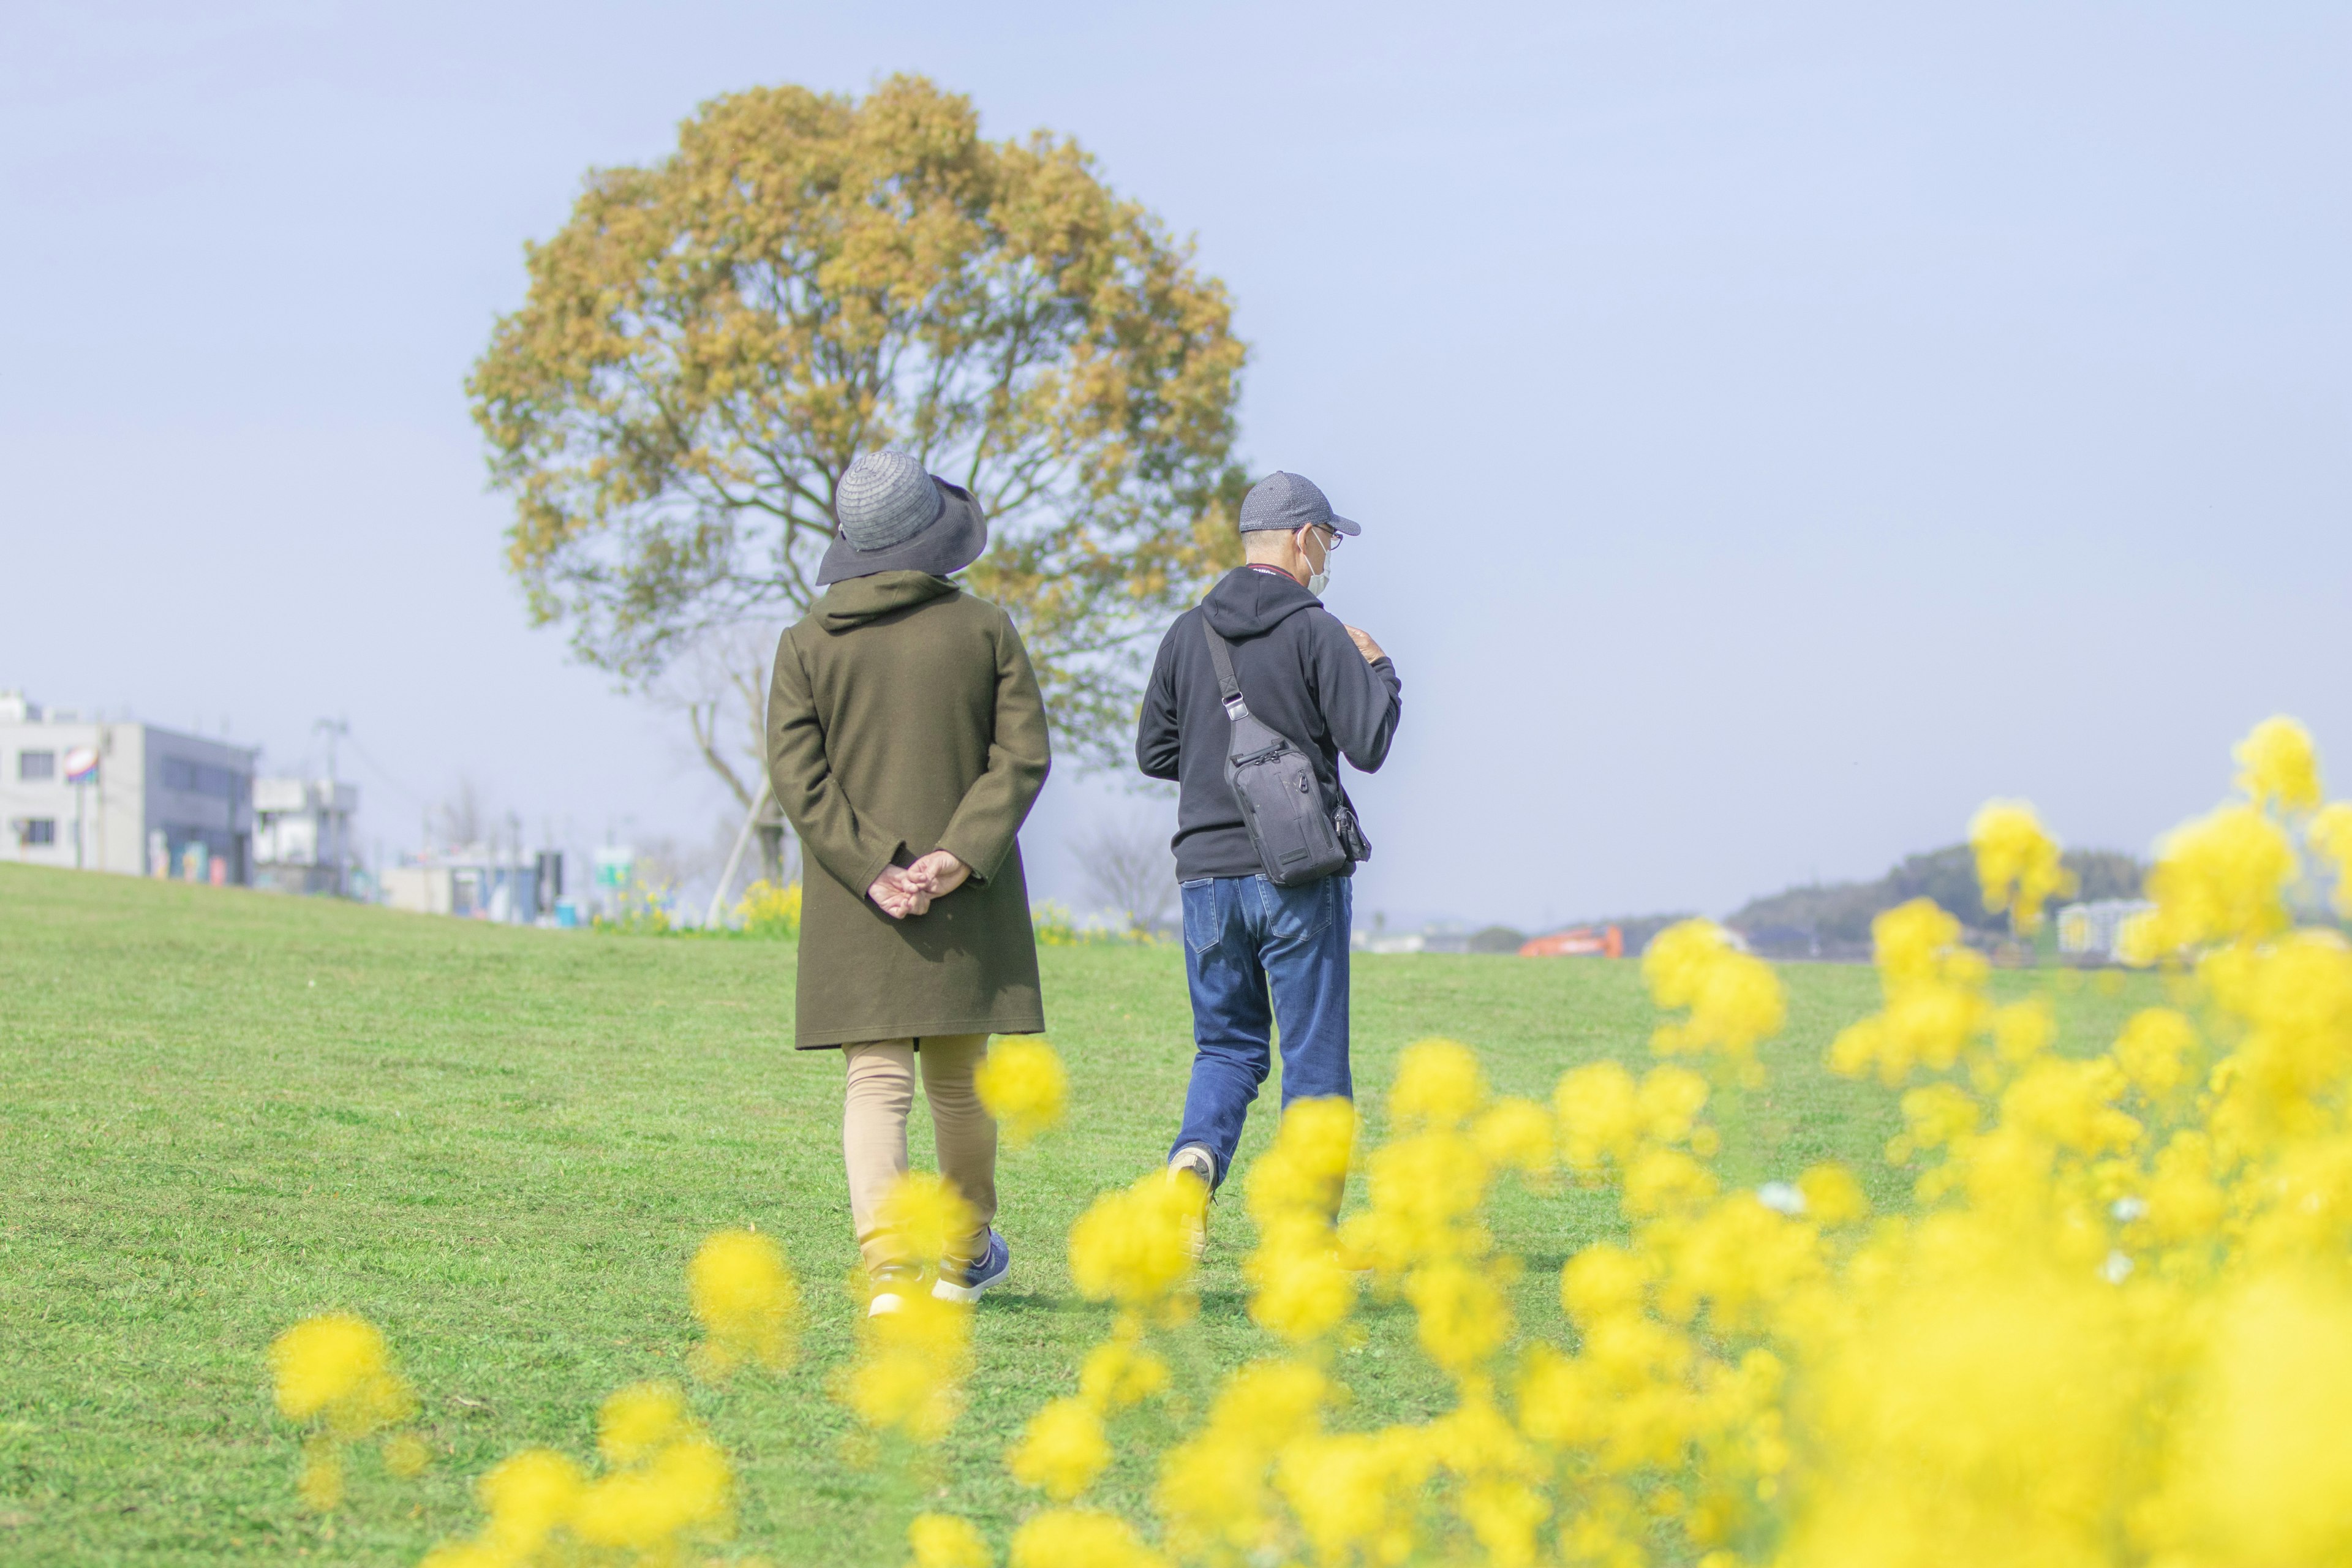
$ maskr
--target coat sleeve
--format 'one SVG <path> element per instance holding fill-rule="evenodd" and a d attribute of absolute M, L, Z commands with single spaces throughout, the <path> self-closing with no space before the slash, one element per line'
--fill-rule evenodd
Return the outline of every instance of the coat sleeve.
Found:
<path fill-rule="evenodd" d="M 767 742 L 770 781 L 779 804 L 807 851 L 825 871 L 862 900 L 884 869 L 895 862 L 905 847 L 903 841 L 860 816 L 830 769 L 824 731 L 793 633 L 789 629 L 779 641 L 767 713 Z"/>
<path fill-rule="evenodd" d="M 986 769 L 966 792 L 937 843 L 971 868 L 971 880 L 984 884 L 996 875 L 1013 848 L 1019 830 L 1048 773 L 1050 763 L 1049 730 L 1040 688 L 1016 630 L 1006 616 L 995 634 L 997 669 L 995 707 Z"/>
<path fill-rule="evenodd" d="M 1354 766 L 1364 773 L 1376 773 L 1385 761 L 1401 715 L 1401 682 L 1391 660 L 1385 657 L 1368 664 L 1336 616 L 1317 612 L 1310 638 L 1314 684 L 1327 726 L 1335 744 Z"/>
<path fill-rule="evenodd" d="M 1176 699 L 1171 652 L 1175 633 L 1172 627 L 1160 645 L 1145 690 L 1139 716 L 1135 754 L 1139 768 L 1146 777 L 1173 781 L 1179 777 L 1181 756 L 1181 728 Z"/>

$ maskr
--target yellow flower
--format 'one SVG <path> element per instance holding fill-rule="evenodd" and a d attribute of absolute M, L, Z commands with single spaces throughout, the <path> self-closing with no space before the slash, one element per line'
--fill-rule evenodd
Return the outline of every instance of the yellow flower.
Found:
<path fill-rule="evenodd" d="M 1690 919 L 1669 927 L 1653 939 L 1642 960 L 1642 975 L 1660 1008 L 1688 1008 L 1685 1021 L 1662 1026 L 1653 1035 L 1653 1048 L 1661 1054 L 1696 1053 L 1720 1048 L 1740 1064 L 1751 1064 L 1754 1045 L 1779 1033 L 1785 1021 L 1785 997 L 1778 977 L 1768 964 L 1737 949 L 1727 932 L 1709 921 Z"/>
<path fill-rule="evenodd" d="M 530 1449 L 512 1456 L 484 1475 L 475 1489 L 478 1501 L 489 1517 L 475 1544 L 500 1562 L 520 1563 L 534 1556 L 553 1531 L 570 1520 L 587 1484 L 580 1468 L 568 1458 L 546 1449 Z"/>
<path fill-rule="evenodd" d="M 1072 1227 L 1068 1241 L 1072 1281 L 1082 1296 L 1090 1300 L 1111 1300 L 1130 1310 L 1181 1313 L 1194 1267 L 1193 1247 L 1208 1196 L 1205 1185 L 1190 1171 L 1160 1170 L 1148 1173 L 1128 1188 L 1101 1194 Z"/>
<path fill-rule="evenodd" d="M 978 1529 L 970 1521 L 952 1515 L 927 1512 L 917 1515 L 908 1527 L 908 1535 L 911 1556 L 908 1568 L 990 1568 L 992 1558 Z"/>
<path fill-rule="evenodd" d="M 1539 1103 L 1515 1097 L 1503 1097 L 1494 1101 L 1472 1124 L 1469 1138 L 1488 1166 L 1516 1170 L 1536 1176 L 1551 1170 L 1558 1160 L 1558 1131 L 1552 1115 Z"/>
<path fill-rule="evenodd" d="M 1513 1318 L 1496 1271 L 1446 1259 L 1416 1269 L 1407 1278 L 1403 1291 L 1417 1311 L 1420 1343 L 1433 1360 L 1459 1377 L 1476 1369 L 1500 1349 L 1513 1329 Z"/>
<path fill-rule="evenodd" d="M 684 1392 L 672 1384 L 644 1382 L 623 1388 L 607 1398 L 599 1413 L 599 1451 L 608 1462 L 618 1465 L 642 1464 L 668 1444 L 693 1430 Z"/>
<path fill-rule="evenodd" d="M 912 1170 L 899 1176 L 885 1197 L 877 1219 L 897 1257 L 919 1268 L 935 1268 L 959 1244 L 966 1242 L 979 1227 L 977 1215 L 954 1184 L 938 1174 Z"/>
<path fill-rule="evenodd" d="M 1563 1073 L 1554 1091 L 1554 1109 L 1566 1163 L 1580 1175 L 1597 1175 L 1610 1160 L 1621 1163 L 1630 1159 L 1644 1130 L 1645 1120 L 1633 1078 L 1615 1061 L 1601 1061 Z"/>
<path fill-rule="evenodd" d="M 330 1313 L 308 1319 L 282 1333 L 269 1348 L 277 1406 L 289 1419 L 302 1421 L 324 1415 L 331 1434 L 340 1438 L 357 1437 L 407 1418 L 415 1408 L 412 1389 L 392 1363 L 390 1351 L 381 1332 L 365 1321 L 348 1313 Z"/>
<path fill-rule="evenodd" d="M 1338 1392 L 1318 1369 L 1297 1361 L 1259 1361 L 1229 1374 L 1201 1432 L 1163 1453 L 1153 1500 L 1180 1556 L 1192 1556 L 1229 1549 L 1248 1552 L 1267 1547 L 1276 1525 L 1265 1479 L 1276 1456 L 1291 1444 L 1319 1432 L 1322 1408 Z"/>
<path fill-rule="evenodd" d="M 2131 1018 L 2115 1044 L 2114 1056 L 2125 1076 L 2152 1100 L 2168 1100 L 2188 1083 L 2198 1044 L 2196 1030 L 2188 1016 L 2171 1008 L 2155 1007 L 2141 1010 Z"/>
<path fill-rule="evenodd" d="M 2298 721 L 2282 715 L 2262 721 L 2234 749 L 2233 754 L 2241 768 L 2236 783 L 2256 807 L 2273 805 L 2288 811 L 2305 811 L 2320 804 L 2322 792 L 2316 752 L 2309 733 Z"/>
<path fill-rule="evenodd" d="M 1852 1223 L 1869 1215 L 1869 1203 L 1858 1181 L 1847 1168 L 1835 1163 L 1821 1163 L 1809 1168 L 1800 1175 L 1796 1184 L 1805 1202 L 1805 1215 L 1821 1225 L 1832 1227 Z"/>
<path fill-rule="evenodd" d="M 2135 961 L 2150 962 L 2180 949 L 2218 942 L 2263 940 L 2284 929 L 2289 921 L 2283 896 L 2297 871 L 2294 848 L 2279 825 L 2253 805 L 2225 806 L 2171 833 L 2160 843 L 2157 863 L 2147 879 L 2147 892 L 2158 907 L 2134 928 Z"/>
<path fill-rule="evenodd" d="M 731 1518 L 731 1473 L 723 1454 L 709 1439 L 695 1432 L 676 1436 L 635 1466 L 606 1474 L 584 1489 L 574 1507 L 570 1526 L 581 1541 L 592 1546 L 625 1547 L 650 1556 L 687 1531 L 718 1533 Z"/>
<path fill-rule="evenodd" d="M 798 1289 L 782 1250 L 771 1237 L 749 1231 L 721 1231 L 707 1238 L 688 1268 L 690 1306 L 707 1338 L 692 1357 L 697 1373 L 714 1380 L 724 1378 L 740 1364 L 752 1363 L 778 1373 L 790 1367 L 796 1356 Z"/>
<path fill-rule="evenodd" d="M 1562 1268 L 1560 1295 L 1563 1310 L 1575 1323 L 1589 1330 L 1601 1321 L 1635 1312 L 1640 1309 L 1654 1270 L 1650 1259 L 1609 1243 L 1590 1245 L 1571 1257 Z"/>
<path fill-rule="evenodd" d="M 2313 852 L 2326 864 L 2333 881 L 2333 905 L 2339 914 L 2352 919 L 2352 801 L 2330 803 L 2315 813 L 2306 826 L 2306 840 Z"/>
<path fill-rule="evenodd" d="M 628 1551 L 639 1563 L 676 1561 L 683 1542 L 723 1535 L 732 1522 L 732 1475 L 726 1458 L 689 1415 L 682 1391 L 669 1384 L 640 1384 L 620 1390 L 605 1401 L 599 1416 L 599 1446 L 610 1468 L 593 1481 L 570 1458 L 545 1449 L 526 1450 L 507 1459 L 482 1478 L 475 1490 L 488 1519 L 472 1541 L 444 1543 L 425 1559 L 425 1568 L 525 1568 L 565 1533 L 578 1545 Z"/>
<path fill-rule="evenodd" d="M 1399 1059 L 1397 1077 L 1387 1100 L 1391 1116 L 1402 1130 L 1453 1131 L 1483 1107 L 1488 1093 L 1482 1070 L 1474 1053 L 1457 1041 L 1431 1037 L 1408 1046 Z"/>
<path fill-rule="evenodd" d="M 1007 1141 L 1016 1147 L 1027 1144 L 1039 1134 L 1061 1123 L 1067 1098 L 1067 1076 L 1059 1056 L 1048 1043 L 1040 1038 L 1014 1037 L 996 1040 L 975 1074 L 975 1085 L 983 1105 L 995 1120 Z"/>
<path fill-rule="evenodd" d="M 761 879 L 749 885 L 732 912 L 745 932 L 755 936 L 788 940 L 798 937 L 803 900 L 802 884 L 794 882 L 780 888 Z"/>
<path fill-rule="evenodd" d="M 933 1443 L 943 1437 L 962 1407 L 962 1383 L 970 1369 L 971 1308 L 919 1290 L 903 1293 L 898 1310 L 863 1319 L 857 1357 L 836 1382 L 840 1397 L 866 1426 L 883 1431 L 895 1431 L 919 1443 Z"/>
<path fill-rule="evenodd" d="M 1147 1546 L 1126 1521 L 1112 1514 L 1087 1510 L 1055 1509 L 1034 1515 L 1016 1531 L 1011 1543 L 1010 1568 L 1163 1568 L 1165 1559 Z"/>
<path fill-rule="evenodd" d="M 1298 1100 L 1285 1108 L 1273 1145 L 1253 1163 L 1246 1184 L 1247 1206 L 1252 1216 L 1261 1219 L 1295 1211 L 1317 1213 L 1328 1219 L 1338 1213 L 1352 1153 L 1356 1120 L 1352 1103 L 1342 1097 L 1316 1097 Z"/>
<path fill-rule="evenodd" d="M 2352 1447 L 2342 1440 L 2343 1412 L 2352 1405 L 2352 1300 L 2339 1278 L 2297 1269 L 2261 1275 L 2232 1290 L 2223 1304 L 2169 1463 L 2169 1494 L 2152 1516 L 2168 1561 L 2283 1565 L 2340 1563 L 2352 1558 L 2352 1519 L 2343 1502 L 2352 1492 Z"/>
<path fill-rule="evenodd" d="M 1171 1377 L 1166 1361 L 1124 1337 L 1116 1337 L 1092 1348 L 1081 1367 L 1080 1394 L 1101 1411 L 1117 1411 L 1164 1392 Z"/>
<path fill-rule="evenodd" d="M 2059 844 L 2045 832 L 2029 802 L 1995 800 L 1980 807 L 1969 825 L 1969 835 L 1985 908 L 1992 911 L 2009 910 L 2018 930 L 2030 931 L 2039 924 L 2044 905 L 2052 896 L 2071 893 L 2076 884 L 2074 875 L 2063 866 Z"/>
<path fill-rule="evenodd" d="M 1276 1480 L 1283 1497 L 1322 1563 L 1401 1563 L 1410 1560 L 1418 1539 L 1424 1487 L 1436 1463 L 1428 1434 L 1417 1427 L 1391 1426 L 1379 1432 L 1302 1436 L 1286 1444 L 1280 1451 Z"/>
<path fill-rule="evenodd" d="M 1054 1400 L 1034 1415 L 1024 1428 L 1022 1440 L 1007 1455 L 1008 1469 L 1021 1484 L 1042 1489 L 1056 1501 L 1066 1501 L 1081 1494 L 1113 1458 L 1096 1406 L 1081 1396 Z"/>

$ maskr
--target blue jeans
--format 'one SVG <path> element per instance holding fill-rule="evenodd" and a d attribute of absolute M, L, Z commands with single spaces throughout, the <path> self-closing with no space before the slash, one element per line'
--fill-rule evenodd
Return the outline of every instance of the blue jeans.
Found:
<path fill-rule="evenodd" d="M 1181 1129 L 1171 1152 L 1199 1143 L 1213 1152 L 1219 1184 L 1228 1173 L 1249 1109 L 1271 1068 L 1271 1028 L 1278 1019 L 1283 1061 L 1282 1104 L 1302 1098 L 1352 1097 L 1349 1051 L 1349 958 L 1352 908 L 1351 879 L 1336 875 L 1301 887 L 1281 888 L 1261 876 L 1197 879 L 1181 884 L 1183 927 L 1196 1049 Z"/>

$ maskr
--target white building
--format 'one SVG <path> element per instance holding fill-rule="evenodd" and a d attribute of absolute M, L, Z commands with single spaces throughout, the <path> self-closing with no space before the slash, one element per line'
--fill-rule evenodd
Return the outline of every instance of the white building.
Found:
<path fill-rule="evenodd" d="M 553 900 L 561 891 L 561 854 L 554 851 L 528 856 L 520 850 L 476 844 L 448 850 L 431 851 L 380 871 L 384 901 L 395 909 L 507 923 L 532 923 L 553 912 Z"/>
<path fill-rule="evenodd" d="M 293 893 L 349 896 L 352 874 L 356 857 L 352 821 L 359 805 L 357 786 L 334 781 L 292 777 L 263 777 L 253 781 L 254 839 L 254 885 Z"/>
<path fill-rule="evenodd" d="M 47 710 L 14 690 L 0 692 L 0 860 L 235 884 L 250 880 L 253 821 L 251 801 L 256 750 L 133 721 L 101 721 L 66 709 Z"/>
<path fill-rule="evenodd" d="M 2155 903 L 2142 900 L 2106 900 L 2071 903 L 2058 910 L 2056 919 L 2057 944 L 2062 955 L 2092 962 L 2119 963 L 2125 961 L 2128 932 L 2133 923 L 2155 910 Z"/>

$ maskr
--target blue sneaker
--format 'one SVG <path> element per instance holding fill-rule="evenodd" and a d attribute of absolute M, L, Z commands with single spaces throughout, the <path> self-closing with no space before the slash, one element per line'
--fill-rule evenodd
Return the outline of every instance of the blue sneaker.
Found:
<path fill-rule="evenodd" d="M 988 1246 L 982 1258 L 966 1264 L 943 1263 L 932 1292 L 937 1299 L 970 1303 L 978 1301 L 987 1289 L 1003 1281 L 1010 1272 L 1010 1247 L 1001 1234 L 992 1226 L 988 1232 Z"/>

